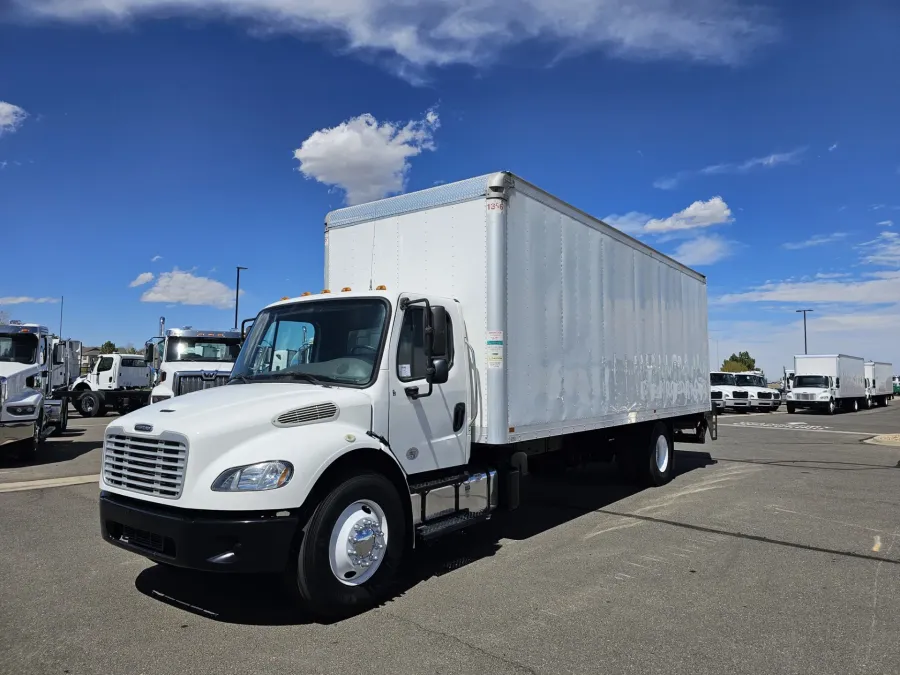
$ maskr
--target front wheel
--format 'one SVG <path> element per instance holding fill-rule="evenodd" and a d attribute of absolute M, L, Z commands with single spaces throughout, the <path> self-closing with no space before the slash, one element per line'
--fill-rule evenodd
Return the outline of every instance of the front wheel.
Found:
<path fill-rule="evenodd" d="M 366 474 L 346 479 L 331 490 L 315 511 L 304 530 L 297 560 L 295 586 L 300 598 L 315 615 L 331 619 L 343 617 L 370 608 L 385 597 L 399 569 L 406 547 L 406 519 L 400 496 L 391 482 L 381 474 Z"/>
<path fill-rule="evenodd" d="M 871 409 L 875 404 L 874 402 L 873 404 L 873 400 L 870 396 L 866 398 L 865 406 L 867 409 Z"/>
<path fill-rule="evenodd" d="M 794 405 L 790 403 L 786 404 L 786 412 L 789 414 L 794 414 L 796 409 Z"/>
<path fill-rule="evenodd" d="M 826 410 L 828 415 L 834 415 L 836 411 L 836 406 L 835 402 L 832 398 L 828 404 Z"/>
<path fill-rule="evenodd" d="M 852 404 L 851 408 L 852 412 L 857 412 L 859 409 L 859 400 L 854 398 Z"/>
<path fill-rule="evenodd" d="M 20 445 L 19 458 L 24 461 L 31 461 L 38 457 L 44 444 L 43 427 L 43 412 L 40 412 L 33 426 L 33 432 L 31 437 L 26 441 L 22 441 Z"/>

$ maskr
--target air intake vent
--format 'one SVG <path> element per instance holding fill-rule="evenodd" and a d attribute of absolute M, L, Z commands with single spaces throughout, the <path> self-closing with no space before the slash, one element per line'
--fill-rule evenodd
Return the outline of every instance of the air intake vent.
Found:
<path fill-rule="evenodd" d="M 321 403 L 285 412 L 278 416 L 274 421 L 275 426 L 296 426 L 334 419 L 338 416 L 338 407 L 333 403 Z"/>

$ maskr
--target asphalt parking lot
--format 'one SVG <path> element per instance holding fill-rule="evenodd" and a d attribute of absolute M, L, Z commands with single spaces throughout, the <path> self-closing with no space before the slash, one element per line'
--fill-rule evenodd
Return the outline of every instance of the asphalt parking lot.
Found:
<path fill-rule="evenodd" d="M 863 442 L 875 434 L 900 433 L 900 400 L 885 409 L 832 416 L 782 413 L 720 417 L 718 443 L 678 446 L 678 477 L 664 488 L 636 492 L 617 483 L 609 466 L 539 477 L 529 489 L 527 505 L 511 515 L 417 552 L 413 570 L 397 598 L 361 616 L 331 625 L 312 623 L 287 603 L 274 580 L 174 573 L 100 541 L 97 508 L 100 438 L 109 419 L 71 420 L 68 435 L 50 442 L 40 463 L 29 467 L 0 457 L 0 569 L 0 672 L 73 674 L 296 673 L 612 673 L 900 673 L 900 448 Z"/>

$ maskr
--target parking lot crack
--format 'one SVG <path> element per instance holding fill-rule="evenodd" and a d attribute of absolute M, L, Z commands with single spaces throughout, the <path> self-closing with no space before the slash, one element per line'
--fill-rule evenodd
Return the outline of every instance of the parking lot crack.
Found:
<path fill-rule="evenodd" d="M 431 628 L 411 619 L 400 616 L 392 612 L 386 611 L 384 613 L 396 620 L 413 626 L 418 629 L 429 634 L 443 638 L 459 644 L 486 657 L 499 661 L 520 671 L 534 675 L 538 675 L 539 672 L 530 667 L 471 643 L 453 634 Z"/>

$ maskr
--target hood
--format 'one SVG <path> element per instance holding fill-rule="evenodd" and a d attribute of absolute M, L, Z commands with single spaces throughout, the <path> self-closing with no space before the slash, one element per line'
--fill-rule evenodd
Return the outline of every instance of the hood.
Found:
<path fill-rule="evenodd" d="M 724 393 L 732 393 L 735 391 L 744 391 L 748 388 L 731 385 L 711 385 L 711 391 L 720 391 Z"/>
<path fill-rule="evenodd" d="M 331 402 L 338 406 L 341 418 L 354 411 L 366 420 L 365 427 L 370 428 L 371 400 L 364 391 L 337 387 L 327 388 L 306 383 L 288 382 L 274 382 L 226 385 L 179 396 L 141 408 L 111 422 L 110 426 L 123 427 L 128 432 L 133 432 L 135 424 L 152 424 L 154 435 L 163 431 L 180 433 L 190 438 L 228 436 L 231 432 L 238 436 L 255 433 L 261 427 L 272 428 L 272 420 L 283 413 L 306 406 Z"/>
<path fill-rule="evenodd" d="M 36 364 L 24 364 L 16 362 L 12 362 L 0 361 L 0 376 L 10 378 L 10 377 L 31 371 L 37 372 L 39 369 Z"/>

